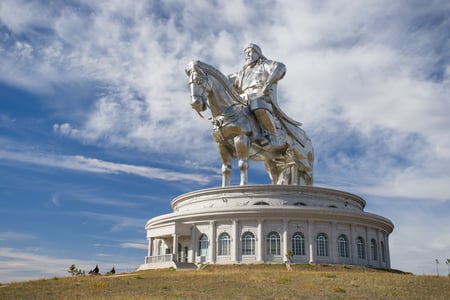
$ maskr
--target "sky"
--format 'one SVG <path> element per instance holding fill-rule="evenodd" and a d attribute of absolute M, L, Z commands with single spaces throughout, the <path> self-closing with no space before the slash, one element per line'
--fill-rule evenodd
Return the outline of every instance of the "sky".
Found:
<path fill-rule="evenodd" d="M 211 136 L 210 124 L 202 119 L 191 109 L 185 69 L 190 61 L 198 59 L 215 66 L 225 74 L 237 72 L 244 62 L 243 47 L 250 42 L 258 44 L 267 58 L 283 62 L 287 67 L 287 74 L 278 85 L 278 102 L 283 110 L 300 122 L 312 141 L 315 150 L 314 185 L 341 190 L 361 196 L 368 202 L 365 211 L 387 217 L 396 225 L 390 237 L 391 268 L 419 274 L 447 274 L 445 260 L 450 257 L 450 83 L 450 2 L 426 0 L 367 0 L 253 1 L 249 0 L 133 1 L 46 1 L 0 0 L 0 283 L 67 275 L 71 263 L 87 272 L 98 264 L 103 274 L 114 266 L 117 272 L 132 271 L 144 262 L 147 251 L 145 224 L 148 219 L 171 212 L 170 201 L 180 194 L 221 185 L 220 161 Z M 249 176 L 250 184 L 267 184 L 271 182 L 260 163 L 251 162 Z M 231 184 L 238 184 L 237 173 Z"/>

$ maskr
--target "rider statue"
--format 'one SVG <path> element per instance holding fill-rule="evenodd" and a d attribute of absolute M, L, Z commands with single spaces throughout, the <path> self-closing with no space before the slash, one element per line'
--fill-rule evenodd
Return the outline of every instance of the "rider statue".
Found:
<path fill-rule="evenodd" d="M 230 81 L 242 98 L 249 105 L 250 109 L 254 114 L 261 128 L 262 133 L 262 137 L 258 142 L 263 146 L 270 144 L 274 146 L 278 146 L 279 139 L 277 139 L 277 125 L 275 121 L 274 116 L 283 122 L 288 122 L 296 126 L 300 126 L 301 124 L 290 118 L 279 108 L 277 101 L 277 82 L 285 76 L 286 68 L 283 63 L 269 60 L 264 56 L 261 49 L 258 45 L 251 43 L 244 47 L 245 63 L 241 70 L 229 76 Z"/>

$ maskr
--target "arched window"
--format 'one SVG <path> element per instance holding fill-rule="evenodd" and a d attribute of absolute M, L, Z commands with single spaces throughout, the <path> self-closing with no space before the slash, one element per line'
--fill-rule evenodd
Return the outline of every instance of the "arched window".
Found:
<path fill-rule="evenodd" d="M 280 236 L 277 232 L 270 232 L 267 236 L 266 241 L 267 245 L 266 250 L 267 248 L 267 255 L 280 255 L 281 251 L 280 249 L 281 245 L 281 241 Z"/>
<path fill-rule="evenodd" d="M 328 240 L 325 234 L 323 233 L 321 233 L 317 236 L 316 241 L 316 248 L 317 256 L 328 256 Z"/>
<path fill-rule="evenodd" d="M 306 206 L 308 205 L 302 202 L 297 202 L 293 204 L 296 206 Z"/>
<path fill-rule="evenodd" d="M 249 232 L 245 232 L 242 236 L 242 255 L 255 255 L 255 237 L 253 233 Z"/>
<path fill-rule="evenodd" d="M 340 235 L 338 239 L 338 243 L 339 257 L 341 257 L 348 258 L 349 256 L 348 240 L 346 236 L 344 235 Z"/>
<path fill-rule="evenodd" d="M 371 256 L 372 260 L 376 261 L 377 259 L 378 261 L 377 245 L 377 243 L 375 239 L 372 239 L 371 242 Z"/>
<path fill-rule="evenodd" d="M 202 234 L 199 239 L 199 250 L 200 256 L 207 256 L 208 254 L 208 238 L 206 234 Z"/>
<path fill-rule="evenodd" d="M 299 255 L 304 256 L 305 254 L 305 240 L 303 235 L 301 232 L 297 232 L 293 235 L 292 240 L 292 249 L 293 255 Z"/>
<path fill-rule="evenodd" d="M 381 242 L 380 244 L 381 248 L 382 262 L 385 262 L 386 261 L 385 256 L 385 251 L 384 242 Z"/>
<path fill-rule="evenodd" d="M 259 201 L 259 202 L 254 203 L 254 205 L 269 205 L 269 203 L 263 201 Z"/>
<path fill-rule="evenodd" d="M 231 242 L 230 235 L 227 233 L 225 232 L 221 234 L 220 235 L 218 239 L 218 255 L 221 256 L 229 256 L 230 254 L 230 248 Z"/>
<path fill-rule="evenodd" d="M 359 259 L 365 259 L 365 246 L 364 239 L 362 237 L 358 237 L 356 241 L 357 247 L 357 255 Z"/>

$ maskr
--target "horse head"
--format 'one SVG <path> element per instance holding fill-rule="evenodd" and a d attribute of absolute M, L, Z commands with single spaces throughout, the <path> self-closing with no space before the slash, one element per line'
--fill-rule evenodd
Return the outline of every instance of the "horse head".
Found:
<path fill-rule="evenodd" d="M 207 95 L 209 91 L 207 75 L 199 66 L 197 61 L 193 61 L 189 63 L 188 67 L 185 71 L 189 79 L 188 83 L 190 88 L 191 104 L 192 108 L 199 112 L 205 111 L 207 107 Z"/>

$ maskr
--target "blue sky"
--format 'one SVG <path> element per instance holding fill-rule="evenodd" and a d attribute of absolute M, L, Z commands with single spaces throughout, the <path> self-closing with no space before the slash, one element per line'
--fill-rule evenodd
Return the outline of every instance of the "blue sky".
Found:
<path fill-rule="evenodd" d="M 199 59 L 215 66 L 227 74 L 238 70 L 243 62 L 242 47 L 250 41 L 259 44 L 267 57 L 284 62 L 289 70 L 279 86 L 279 104 L 291 117 L 302 122 L 315 147 L 315 185 L 342 190 L 362 196 L 367 202 L 366 211 L 390 218 L 396 226 L 390 240 L 392 267 L 417 274 L 436 274 L 435 258 L 439 259 L 441 275 L 447 271 L 444 260 L 450 257 L 450 101 L 450 5 L 448 1 L 234 1 L 37 1 L 1 0 L 0 8 L 0 282 L 67 275 L 68 267 L 73 263 L 87 271 L 99 263 L 101 273 L 114 266 L 120 272 L 133 270 L 142 263 L 146 254 L 145 222 L 151 217 L 170 212 L 171 198 L 186 192 L 220 185 L 220 162 L 210 135 L 209 124 L 200 119 L 191 108 L 184 69 L 191 60 Z M 270 183 L 261 164 L 252 163 L 250 173 L 250 183 Z"/>

